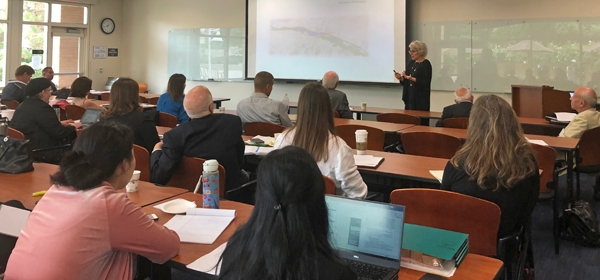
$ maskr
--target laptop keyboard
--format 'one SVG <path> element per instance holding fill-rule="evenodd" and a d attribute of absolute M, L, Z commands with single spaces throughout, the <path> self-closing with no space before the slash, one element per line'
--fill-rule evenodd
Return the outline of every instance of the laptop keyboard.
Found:
<path fill-rule="evenodd" d="M 357 275 L 359 280 L 379 280 L 384 278 L 392 269 L 387 268 L 354 261 L 349 260 L 345 260 L 345 262 Z"/>

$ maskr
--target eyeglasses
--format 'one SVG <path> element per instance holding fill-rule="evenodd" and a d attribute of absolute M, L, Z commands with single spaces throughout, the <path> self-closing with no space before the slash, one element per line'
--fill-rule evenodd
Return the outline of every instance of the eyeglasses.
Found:
<path fill-rule="evenodd" d="M 408 53 L 415 53 L 418 51 L 416 50 L 409 50 Z"/>
<path fill-rule="evenodd" d="M 50 89 L 44 89 L 43 91 L 49 92 L 53 92 L 52 91 L 51 87 Z"/>

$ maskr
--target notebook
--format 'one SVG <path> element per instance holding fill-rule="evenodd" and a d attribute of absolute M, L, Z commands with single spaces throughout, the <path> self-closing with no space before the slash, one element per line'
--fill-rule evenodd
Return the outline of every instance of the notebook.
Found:
<path fill-rule="evenodd" d="M 359 278 L 364 277 L 370 279 L 397 279 L 401 260 L 402 237 L 404 224 L 405 206 L 351 199 L 338 196 L 326 195 L 326 199 L 329 215 L 330 232 L 329 237 L 330 243 L 340 256 L 357 274 Z"/>
<path fill-rule="evenodd" d="M 89 126 L 98 121 L 103 112 L 103 110 L 94 108 L 87 108 L 80 121 L 81 121 L 83 127 L 85 128 Z"/>

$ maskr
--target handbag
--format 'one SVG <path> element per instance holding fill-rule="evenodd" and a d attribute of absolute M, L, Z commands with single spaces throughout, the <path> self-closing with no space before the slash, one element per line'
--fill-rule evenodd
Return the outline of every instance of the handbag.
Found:
<path fill-rule="evenodd" d="M 0 172 L 14 174 L 28 172 L 33 170 L 33 158 L 29 140 L 21 140 L 5 136 L 4 137 L 0 136 L 0 159 Z"/>

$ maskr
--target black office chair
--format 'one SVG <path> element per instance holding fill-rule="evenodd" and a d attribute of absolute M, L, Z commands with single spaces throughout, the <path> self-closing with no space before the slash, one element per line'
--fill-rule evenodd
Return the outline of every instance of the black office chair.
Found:
<path fill-rule="evenodd" d="M 225 197 L 226 199 L 247 204 L 254 205 L 255 201 L 256 186 L 257 180 L 252 181 L 248 182 L 237 188 L 230 190 L 225 193 Z"/>

